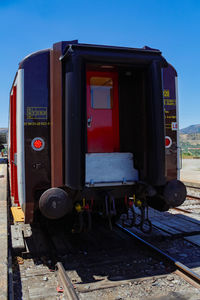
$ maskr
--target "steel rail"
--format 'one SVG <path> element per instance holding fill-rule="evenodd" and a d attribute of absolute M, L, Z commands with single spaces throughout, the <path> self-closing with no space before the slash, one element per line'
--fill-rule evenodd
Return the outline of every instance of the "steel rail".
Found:
<path fill-rule="evenodd" d="M 191 195 L 186 194 L 188 195 L 185 197 L 189 197 L 197 200 L 200 200 L 200 197 L 195 196 Z"/>
<path fill-rule="evenodd" d="M 187 188 L 199 190 L 200 188 L 200 186 L 196 186 L 191 184 L 192 185 L 187 184 L 185 185 L 186 187 Z"/>
<path fill-rule="evenodd" d="M 186 280 L 195 287 L 200 288 L 200 275 L 199 275 L 186 266 L 169 255 L 160 249 L 138 236 L 137 235 L 126 228 L 125 228 L 120 224 L 116 223 L 115 225 L 124 232 L 125 232 L 133 237 L 150 248 L 150 249 L 155 251 L 157 253 L 163 257 L 179 271 L 178 274 Z"/>
<path fill-rule="evenodd" d="M 186 187 L 190 188 L 199 189 L 200 189 L 200 183 L 194 182 L 192 182 L 182 181 Z"/>
<path fill-rule="evenodd" d="M 180 212 L 190 213 L 188 214 L 192 213 L 192 212 L 185 209 L 179 208 L 175 207 L 177 208 L 173 208 L 173 210 L 182 211 Z"/>
<path fill-rule="evenodd" d="M 65 295 L 67 296 L 67 300 L 79 300 L 79 298 L 72 284 L 70 279 L 66 273 L 65 269 L 64 268 L 62 263 L 60 262 L 59 261 L 56 265 L 58 270 L 58 274 L 64 290 Z"/>

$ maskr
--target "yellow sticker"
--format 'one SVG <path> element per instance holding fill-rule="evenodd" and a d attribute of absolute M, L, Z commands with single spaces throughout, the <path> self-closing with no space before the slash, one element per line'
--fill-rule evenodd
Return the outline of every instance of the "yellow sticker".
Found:
<path fill-rule="evenodd" d="M 27 119 L 41 119 L 46 120 L 48 116 L 46 115 L 48 114 L 47 111 L 47 107 L 27 107 Z"/>

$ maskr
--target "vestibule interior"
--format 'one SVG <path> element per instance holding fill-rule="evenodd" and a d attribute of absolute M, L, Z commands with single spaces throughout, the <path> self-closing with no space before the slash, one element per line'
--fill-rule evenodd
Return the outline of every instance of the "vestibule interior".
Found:
<path fill-rule="evenodd" d="M 142 180 L 146 177 L 146 158 L 147 122 L 147 114 L 146 116 L 148 96 L 147 89 L 148 80 L 147 71 L 143 68 L 134 67 L 136 68 L 120 68 L 118 72 L 119 72 L 119 122 L 120 144 L 120 152 L 129 152 L 133 153 L 134 166 L 139 172 L 139 179 Z"/>
<path fill-rule="evenodd" d="M 118 90 L 119 108 L 118 112 L 119 124 L 119 150 L 120 154 L 114 153 L 112 155 L 108 153 L 102 153 L 86 154 L 86 182 L 95 182 L 95 179 L 100 178 L 97 181 L 119 181 L 118 179 L 121 178 L 120 181 L 124 179 L 141 180 L 145 179 L 146 175 L 146 144 L 147 132 L 146 128 L 147 124 L 146 108 L 148 75 L 144 67 L 130 67 L 114 66 L 108 71 L 117 73 L 118 81 Z M 94 68 L 94 73 L 96 70 L 104 72 L 108 69 Z M 114 175 L 118 174 L 115 179 Z M 124 167 L 123 173 L 121 172 Z"/>

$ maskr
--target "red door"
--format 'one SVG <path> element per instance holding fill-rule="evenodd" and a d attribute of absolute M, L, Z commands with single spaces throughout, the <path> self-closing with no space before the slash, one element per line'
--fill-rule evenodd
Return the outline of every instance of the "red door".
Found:
<path fill-rule="evenodd" d="M 88 153 L 98 153 L 119 152 L 119 114 L 118 87 L 118 72 L 109 72 L 87 71 L 87 137 Z"/>

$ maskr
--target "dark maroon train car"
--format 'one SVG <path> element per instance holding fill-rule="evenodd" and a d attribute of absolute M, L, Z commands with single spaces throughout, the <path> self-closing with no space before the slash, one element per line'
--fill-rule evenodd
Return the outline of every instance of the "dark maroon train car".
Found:
<path fill-rule="evenodd" d="M 176 72 L 162 56 L 160 51 L 146 47 L 141 49 L 80 44 L 76 41 L 54 43 L 53 48 L 31 54 L 21 62 L 12 87 L 10 97 L 9 161 L 11 178 L 11 194 L 16 204 L 20 205 L 25 215 L 25 223 L 32 223 L 39 210 L 46 218 L 55 219 L 67 216 L 79 215 L 81 211 L 98 213 L 109 216 L 118 215 L 124 212 L 138 199 L 142 205 L 164 210 L 180 205 L 186 197 L 185 186 L 177 179 L 178 173 L 178 136 Z"/>

